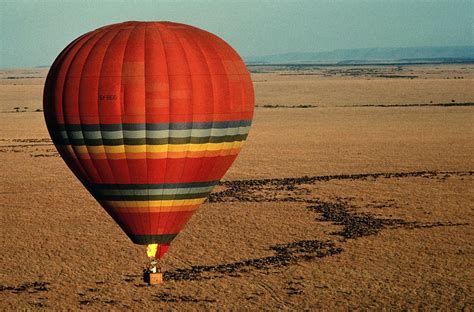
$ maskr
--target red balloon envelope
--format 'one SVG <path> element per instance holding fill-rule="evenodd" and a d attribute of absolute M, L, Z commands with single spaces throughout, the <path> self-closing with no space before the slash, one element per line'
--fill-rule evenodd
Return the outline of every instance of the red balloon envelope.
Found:
<path fill-rule="evenodd" d="M 81 36 L 63 50 L 50 69 L 44 91 L 44 114 L 49 131 L 55 145 L 67 165 L 130 238 L 136 244 L 164 244 L 157 254 L 161 255 L 232 164 L 248 134 L 254 107 L 254 95 L 250 76 L 241 58 L 226 42 L 209 32 L 187 25 L 169 22 L 127 22 L 103 27 Z"/>

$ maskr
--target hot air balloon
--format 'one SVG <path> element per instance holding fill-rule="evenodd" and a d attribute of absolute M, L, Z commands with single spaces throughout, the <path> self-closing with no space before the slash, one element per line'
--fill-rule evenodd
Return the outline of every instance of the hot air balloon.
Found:
<path fill-rule="evenodd" d="M 254 108 L 254 94 L 250 76 L 243 61 L 232 47 L 215 35 L 192 26 L 170 22 L 137 22 L 133 21 L 105 26 L 80 36 L 63 50 L 53 64 L 48 74 L 44 90 L 44 115 L 50 135 L 58 151 L 68 166 L 85 187 L 135 244 L 149 245 L 148 252 L 159 259 L 168 250 L 168 246 L 183 228 L 189 219 L 230 167 L 248 135 Z"/>

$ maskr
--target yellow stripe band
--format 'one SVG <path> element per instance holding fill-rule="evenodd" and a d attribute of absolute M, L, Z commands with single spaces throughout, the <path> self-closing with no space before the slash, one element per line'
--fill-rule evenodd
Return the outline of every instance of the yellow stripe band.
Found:
<path fill-rule="evenodd" d="M 175 200 L 141 201 L 104 201 L 108 206 L 113 207 L 158 207 L 156 206 L 165 207 L 178 206 L 197 205 L 203 203 L 207 198 L 199 198 L 197 199 Z"/>
<path fill-rule="evenodd" d="M 244 141 L 238 141 L 234 142 L 211 143 L 199 144 L 182 144 L 176 145 L 172 144 L 162 145 L 129 145 L 107 146 L 74 146 L 68 145 L 65 147 L 73 153 L 86 154 L 103 154 L 126 153 L 143 153 L 182 152 L 212 151 L 226 150 L 231 149 L 240 148 L 243 144 Z"/>

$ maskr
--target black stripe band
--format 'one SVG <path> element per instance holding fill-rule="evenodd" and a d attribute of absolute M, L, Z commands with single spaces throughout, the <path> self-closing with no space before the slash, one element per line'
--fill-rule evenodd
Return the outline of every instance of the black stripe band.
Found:
<path fill-rule="evenodd" d="M 138 235 L 128 234 L 129 238 L 131 239 L 133 243 L 142 245 L 155 244 L 168 244 L 179 234 L 171 234 L 149 235 Z"/>
<path fill-rule="evenodd" d="M 110 195 L 94 194 L 97 199 L 99 200 L 122 201 L 139 201 L 162 200 L 174 200 L 191 199 L 204 198 L 208 196 L 210 192 L 203 193 L 196 193 L 182 194 L 150 195 Z"/>
<path fill-rule="evenodd" d="M 186 188 L 208 187 L 217 185 L 220 181 L 205 181 L 201 182 L 176 183 L 152 184 L 87 184 L 88 189 L 104 189 L 108 190 L 119 189 L 163 189 Z"/>
<path fill-rule="evenodd" d="M 134 138 L 112 139 L 75 139 L 55 138 L 54 142 L 61 145 L 88 146 L 102 146 L 137 145 L 146 145 L 144 144 L 153 145 L 180 144 L 192 144 L 215 143 L 231 142 L 242 141 L 246 139 L 248 135 L 246 134 L 237 134 L 239 135 L 220 136 L 173 138 Z"/>

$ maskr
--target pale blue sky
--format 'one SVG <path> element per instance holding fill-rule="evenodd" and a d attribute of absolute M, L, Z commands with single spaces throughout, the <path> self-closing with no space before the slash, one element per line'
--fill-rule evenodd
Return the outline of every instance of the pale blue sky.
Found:
<path fill-rule="evenodd" d="M 25 67 L 50 64 L 66 45 L 81 34 L 104 25 L 129 20 L 168 20 L 190 24 L 205 29 L 218 35 L 229 43 L 243 56 L 256 56 L 300 51 L 307 52 L 351 48 L 430 46 L 474 45 L 474 0 L 430 0 L 312 0 L 292 1 L 288 0 L 258 1 L 213 1 L 209 0 L 191 1 L 125 0 L 121 1 L 85 0 L 81 1 L 53 0 L 18 0 L 12 1 L 0 0 L 0 68 Z"/>

